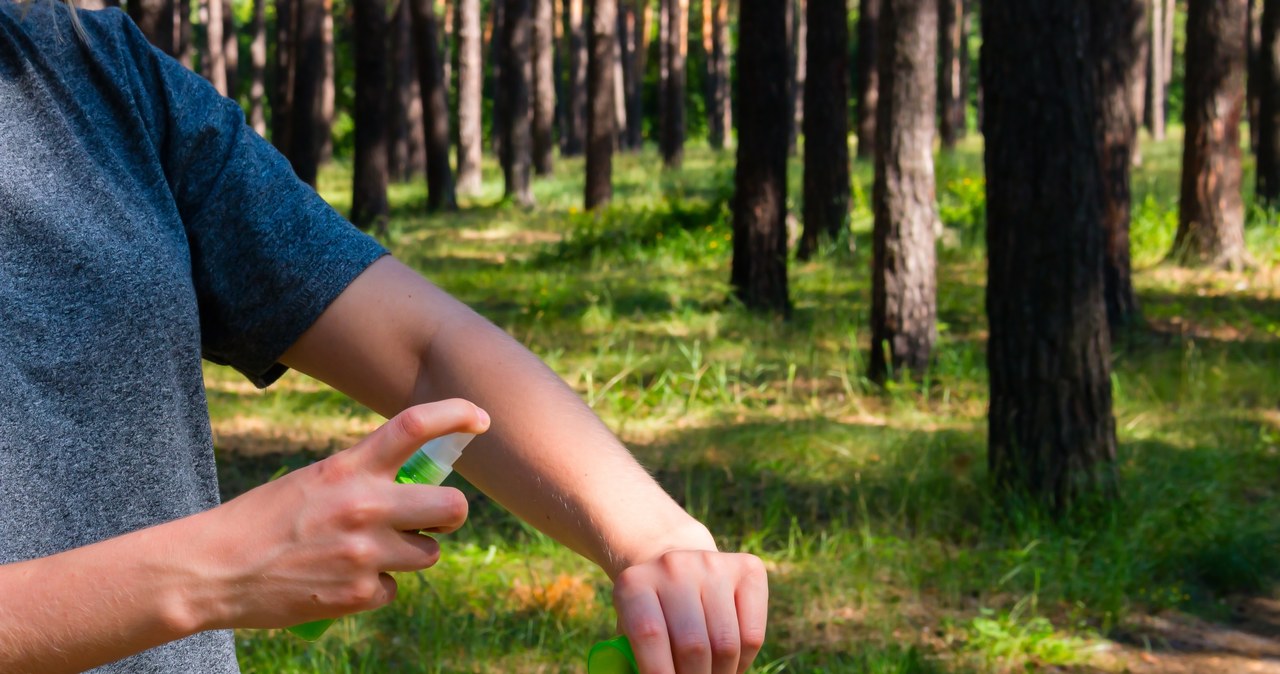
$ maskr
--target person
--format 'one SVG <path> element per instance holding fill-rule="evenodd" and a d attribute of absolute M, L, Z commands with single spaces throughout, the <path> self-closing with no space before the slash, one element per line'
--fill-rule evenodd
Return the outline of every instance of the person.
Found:
<path fill-rule="evenodd" d="M 764 566 L 755 556 L 718 552 L 710 532 L 672 501 L 568 387 L 515 340 L 393 258 L 375 241 L 354 229 L 295 177 L 284 159 L 246 126 L 240 109 L 187 69 L 154 49 L 119 9 L 79 13 L 80 30 L 62 5 L 0 1 L 0 336 L 0 672 L 237 672 L 231 628 L 275 628 L 377 608 L 393 600 L 397 587 L 388 572 L 429 568 L 442 554 L 436 541 L 412 531 L 448 532 L 464 524 L 467 501 L 454 489 L 393 483 L 395 468 L 427 439 L 451 432 L 482 433 L 456 464 L 463 476 L 510 510 L 598 564 L 612 578 L 619 623 L 646 674 L 745 672 L 764 640 L 768 589 Z M 236 367 L 258 386 L 267 386 L 289 367 L 317 377 L 391 420 L 354 446 L 219 505 L 201 358 Z"/>

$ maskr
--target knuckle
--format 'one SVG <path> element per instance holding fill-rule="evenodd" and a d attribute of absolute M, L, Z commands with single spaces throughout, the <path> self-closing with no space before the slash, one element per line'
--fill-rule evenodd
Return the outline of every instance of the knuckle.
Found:
<path fill-rule="evenodd" d="M 758 652 L 763 646 L 765 639 L 765 630 L 762 628 L 743 628 L 740 635 L 740 642 L 743 649 L 750 652 Z"/>
<path fill-rule="evenodd" d="M 421 406 L 409 408 L 395 417 L 397 428 L 405 437 L 414 439 L 425 438 L 430 432 L 430 414 Z"/>
<path fill-rule="evenodd" d="M 442 515 L 449 524 L 460 525 L 466 521 L 469 513 L 469 504 L 465 496 L 461 491 L 452 488 L 448 488 L 443 492 L 442 499 Z"/>
<path fill-rule="evenodd" d="M 372 526 L 384 519 L 385 515 L 384 508 L 380 503 L 364 494 L 350 497 L 341 505 L 340 514 L 340 520 L 342 524 L 351 529 L 360 529 Z"/>
<path fill-rule="evenodd" d="M 693 659 L 703 659 L 710 656 L 712 652 L 710 643 L 704 635 L 686 633 L 672 634 L 672 647 L 673 653 L 682 658 Z"/>
<path fill-rule="evenodd" d="M 373 542 L 363 538 L 354 538 L 345 542 L 339 551 L 338 557 L 351 568 L 364 569 L 372 566 L 377 554 L 377 549 Z"/>
<path fill-rule="evenodd" d="M 639 643 L 646 644 L 651 644 L 660 643 L 663 638 L 665 630 L 665 625 L 659 622 L 652 620 L 639 620 L 632 628 L 629 635 L 631 639 Z"/>
<path fill-rule="evenodd" d="M 760 579 L 767 578 L 767 569 L 762 559 L 754 555 L 742 555 L 744 561 L 746 576 Z"/>
<path fill-rule="evenodd" d="M 713 656 L 718 659 L 736 658 L 740 652 L 740 642 L 738 633 L 726 633 L 713 634 L 710 638 L 710 649 Z"/>
<path fill-rule="evenodd" d="M 379 579 L 372 577 L 364 577 L 352 583 L 347 593 L 346 602 L 348 606 L 357 608 L 368 606 L 375 603 L 386 593 Z"/>

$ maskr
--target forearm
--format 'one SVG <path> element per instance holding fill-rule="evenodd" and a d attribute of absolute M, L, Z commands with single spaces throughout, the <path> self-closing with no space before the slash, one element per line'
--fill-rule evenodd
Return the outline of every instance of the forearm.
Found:
<path fill-rule="evenodd" d="M 0 671 L 41 673 L 76 672 L 103 664 L 197 632 L 202 626 L 190 606 L 190 575 L 183 567 L 183 556 L 174 545 L 184 524 L 180 521 L 146 529 L 48 557 L 0 566 Z"/>

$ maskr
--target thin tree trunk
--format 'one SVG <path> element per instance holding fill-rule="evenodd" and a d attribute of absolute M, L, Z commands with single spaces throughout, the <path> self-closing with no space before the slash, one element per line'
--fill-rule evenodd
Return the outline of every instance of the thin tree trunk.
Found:
<path fill-rule="evenodd" d="M 739 28 L 742 44 L 749 46 L 739 52 L 738 100 L 751 102 L 740 108 L 733 206 L 733 255 L 731 281 L 735 294 L 747 308 L 788 316 L 790 312 L 786 265 L 787 135 L 789 93 L 786 88 L 788 42 L 785 22 L 786 0 L 749 0 L 741 3 Z"/>
<path fill-rule="evenodd" d="M 619 29 L 618 39 L 622 55 L 622 83 L 623 95 L 621 101 L 626 111 L 626 125 L 618 130 L 622 141 L 621 145 L 630 150 L 640 150 L 640 140 L 638 122 L 641 85 L 638 68 L 640 39 L 639 32 L 642 28 L 638 19 L 635 6 L 631 3 L 624 0 L 623 4 L 617 5 Z"/>
<path fill-rule="evenodd" d="M 613 79 L 614 89 L 613 97 L 615 117 L 615 148 L 626 148 L 627 111 L 626 100 L 623 42 L 625 34 L 621 24 L 622 17 L 616 13 L 613 60 L 614 75 Z M 615 13 L 617 6 L 617 0 L 615 0 Z"/>
<path fill-rule="evenodd" d="M 1185 132 L 1179 222 L 1173 254 L 1181 263 L 1237 269 L 1249 264 L 1243 236 L 1244 213 L 1241 192 L 1242 173 L 1239 129 L 1244 107 L 1244 75 L 1246 56 L 1246 0 L 1191 0 L 1189 4 L 1184 124 Z"/>
<path fill-rule="evenodd" d="M 502 145 L 502 157 L 506 197 L 523 207 L 532 206 L 534 202 L 530 187 L 530 179 L 532 152 L 529 83 L 531 76 L 531 0 L 502 0 L 503 6 L 502 66 L 500 89 L 502 90 L 504 131 Z"/>
<path fill-rule="evenodd" d="M 794 0 L 793 9 L 794 14 L 792 38 L 793 38 L 791 83 L 792 117 L 789 127 L 789 154 L 795 155 L 798 149 L 797 143 L 805 112 L 804 103 L 807 61 L 807 33 L 808 27 L 806 5 L 806 0 Z"/>
<path fill-rule="evenodd" d="M 939 127 L 941 143 L 944 148 L 953 149 L 958 141 L 965 134 L 967 85 L 963 62 L 966 49 L 966 13 L 965 0 L 939 0 L 939 63 L 938 86 Z"/>
<path fill-rule="evenodd" d="M 857 157 L 865 159 L 874 159 L 875 150 L 878 91 L 877 49 L 878 21 L 882 0 L 860 0 L 858 20 L 858 41 L 855 66 L 857 93 Z"/>
<path fill-rule="evenodd" d="M 883 95 L 878 109 L 876 171 L 873 200 L 875 214 L 872 294 L 871 349 L 868 373 L 873 380 L 883 382 L 894 372 L 904 369 L 920 375 L 927 369 L 937 336 L 936 263 L 935 232 L 939 225 L 935 194 L 932 147 L 935 124 L 937 80 L 938 0 L 885 0 L 882 11 L 878 59 L 879 81 Z"/>
<path fill-rule="evenodd" d="M 1259 71 L 1260 110 L 1258 118 L 1259 140 L 1257 151 L 1257 201 L 1272 206 L 1280 205 L 1280 2 L 1266 2 L 1261 22 L 1261 39 Z"/>
<path fill-rule="evenodd" d="M 507 165 L 507 156 L 504 147 L 509 124 L 506 85 L 503 74 L 506 61 L 504 41 L 506 40 L 505 17 L 507 13 L 508 0 L 492 0 L 490 51 L 492 104 L 493 110 L 491 121 L 491 142 L 493 153 L 498 157 L 505 174 Z"/>
<path fill-rule="evenodd" d="M 733 89 L 731 64 L 732 58 L 732 48 L 729 13 L 732 0 L 717 0 L 716 29 L 716 38 L 715 42 L 718 91 L 716 97 L 718 101 L 717 109 L 721 119 L 717 125 L 723 130 L 723 142 L 717 147 L 724 148 L 732 144 L 733 117 L 732 93 Z"/>
<path fill-rule="evenodd" d="M 1150 94 L 1146 109 L 1146 122 L 1153 139 L 1160 142 L 1166 138 L 1165 118 L 1166 86 L 1167 77 L 1164 69 L 1166 64 L 1163 56 L 1165 23 L 1164 16 L 1166 7 L 1165 0 L 1151 0 L 1150 34 L 1151 40 L 1149 61 L 1148 90 Z"/>
<path fill-rule="evenodd" d="M 1250 136 L 1250 150 L 1257 154 L 1260 139 L 1258 131 L 1262 92 L 1260 88 L 1261 78 L 1261 41 L 1262 37 L 1261 14 L 1266 3 L 1248 0 L 1247 21 L 1247 31 L 1248 41 L 1246 86 L 1247 108 Z"/>
<path fill-rule="evenodd" d="M 645 90 L 644 81 L 647 76 L 653 31 L 654 17 L 653 3 L 648 0 L 635 0 L 637 4 L 637 11 L 642 27 L 639 34 L 639 51 L 637 57 L 637 83 L 638 91 L 636 104 L 638 113 L 634 118 L 634 123 L 629 126 L 633 135 L 633 145 L 637 148 L 641 148 L 643 144 L 644 113 L 646 109 L 642 102 Z"/>
<path fill-rule="evenodd" d="M 1110 347 L 1103 295 L 1104 244 L 1101 216 L 1093 67 L 1083 55 L 1091 53 L 1089 3 L 1052 0 L 984 0 L 982 75 L 986 99 L 985 120 L 989 270 L 986 302 L 990 329 L 987 360 L 990 374 L 989 471 L 997 490 L 1031 495 L 1055 513 L 1062 513 L 1088 493 L 1114 493 L 1116 439 L 1110 387 Z"/>
<path fill-rule="evenodd" d="M 250 61 L 249 122 L 256 132 L 265 138 L 267 134 L 265 110 L 267 47 L 265 12 L 266 0 L 253 0 L 252 42 L 250 48 Z"/>
<path fill-rule="evenodd" d="M 175 58 L 187 68 L 192 69 L 194 62 L 195 46 L 192 40 L 192 26 L 190 18 L 191 12 L 191 0 L 176 0 L 172 5 L 176 14 L 172 23 L 174 32 L 173 41 Z"/>
<path fill-rule="evenodd" d="M 227 75 L 227 66 L 224 52 L 223 29 L 223 0 L 203 0 L 203 8 L 206 18 L 205 25 L 206 49 L 202 65 L 208 79 L 218 93 L 224 96 L 228 96 Z"/>
<path fill-rule="evenodd" d="M 807 260 L 816 248 L 820 238 L 836 239 L 847 222 L 850 193 L 850 174 L 848 144 L 849 92 L 847 58 L 848 51 L 847 0 L 809 0 L 807 8 L 809 28 L 807 37 L 809 61 L 805 96 L 804 139 L 804 228 L 798 251 L 799 259 Z"/>
<path fill-rule="evenodd" d="M 1133 72 L 1128 76 L 1131 84 L 1130 105 L 1135 119 L 1135 133 L 1132 148 L 1131 166 L 1136 167 L 1142 164 L 1142 147 L 1138 133 L 1145 123 L 1147 111 L 1150 49 L 1151 45 L 1149 34 L 1151 23 L 1151 15 L 1150 0 L 1143 0 L 1143 16 L 1142 20 L 1143 32 L 1136 57 L 1136 62 L 1131 64 Z"/>
<path fill-rule="evenodd" d="M 176 56 L 175 43 L 175 19 L 177 15 L 176 0 L 130 0 L 127 5 L 127 13 L 152 45 L 171 56 Z"/>
<path fill-rule="evenodd" d="M 320 155 L 320 164 L 325 164 L 332 160 L 333 147 L 332 130 L 336 113 L 336 73 L 333 7 L 333 0 L 324 0 L 324 10 L 322 28 L 322 34 L 324 49 L 324 66 L 321 95 L 320 140 L 321 144 Z"/>
<path fill-rule="evenodd" d="M 457 187 L 459 192 L 470 195 L 478 192 L 481 186 L 482 134 L 482 98 L 483 78 L 480 0 L 459 0 L 459 5 L 458 103 L 459 137 L 457 155 L 458 180 Z"/>
<path fill-rule="evenodd" d="M 1146 40 L 1145 0 L 1091 0 L 1093 53 L 1095 65 L 1097 111 L 1095 115 L 1099 151 L 1102 225 L 1105 233 L 1104 290 L 1108 322 L 1113 329 L 1123 326 L 1137 318 L 1139 309 L 1131 278 L 1130 241 L 1130 173 L 1139 120 L 1133 105 L 1134 82 L 1143 63 L 1143 50 Z"/>
<path fill-rule="evenodd" d="M 416 60 L 416 51 L 413 46 L 412 12 L 408 0 L 397 0 L 389 29 L 391 69 L 389 90 L 388 170 L 392 180 L 406 182 L 426 174 L 426 147 L 421 95 Z"/>
<path fill-rule="evenodd" d="M 299 0 L 276 0 L 276 58 L 274 83 L 271 99 L 271 143 L 286 157 L 290 156 L 293 136 L 294 118 L 294 98 L 297 76 Z"/>
<path fill-rule="evenodd" d="M 583 22 L 583 0 L 565 0 L 567 5 L 569 49 L 568 106 L 566 117 L 567 122 L 564 139 L 563 154 L 567 156 L 576 156 L 582 154 L 586 123 L 585 118 L 587 106 L 587 44 L 586 29 Z"/>
<path fill-rule="evenodd" d="M 298 13 L 295 81 L 292 132 L 289 150 L 286 154 L 299 178 L 315 188 L 322 153 L 322 148 L 327 130 L 324 117 L 324 93 L 325 61 L 324 26 L 325 0 L 299 0 L 297 7 Z"/>
<path fill-rule="evenodd" d="M 730 102 L 725 96 L 726 90 L 725 83 L 722 79 L 728 77 L 727 64 L 727 56 L 726 31 L 728 0 L 704 0 L 704 48 L 707 54 L 706 65 L 707 115 L 709 143 L 713 149 L 722 149 L 726 147 L 727 138 L 731 129 L 731 120 L 725 115 Z"/>
<path fill-rule="evenodd" d="M 385 232 L 389 206 L 387 196 L 388 170 L 387 141 L 388 111 L 387 17 L 385 0 L 355 0 L 352 7 L 355 66 L 355 99 L 354 103 L 355 143 L 353 188 L 351 220 L 360 229 Z"/>
<path fill-rule="evenodd" d="M 551 175 L 554 170 L 554 130 L 555 108 L 553 21 L 554 13 L 552 7 L 554 0 L 534 0 L 533 39 L 534 62 L 533 67 L 533 162 L 537 175 Z"/>
<path fill-rule="evenodd" d="M 665 41 L 663 48 L 667 65 L 663 101 L 661 148 L 665 167 L 674 169 L 682 166 L 686 119 L 686 102 L 685 98 L 689 0 L 665 0 L 667 11 Z"/>
<path fill-rule="evenodd" d="M 222 15 L 223 19 L 223 53 L 226 66 L 227 95 L 233 99 L 238 99 L 240 88 L 240 52 L 235 20 L 234 7 L 231 0 L 221 0 L 223 7 Z"/>
<path fill-rule="evenodd" d="M 614 46 L 616 25 L 616 0 L 588 0 L 589 22 L 588 103 L 587 123 L 586 178 L 584 205 L 586 209 L 594 209 L 608 203 L 612 197 L 612 158 L 616 137 Z"/>
<path fill-rule="evenodd" d="M 427 205 L 429 210 L 454 210 L 457 206 L 452 173 L 449 162 L 451 134 L 446 87 L 443 77 L 443 60 L 439 46 L 439 27 L 433 0 L 410 0 L 413 17 L 413 42 L 416 48 L 420 91 L 422 98 L 424 129 L 426 144 L 428 198 Z"/>

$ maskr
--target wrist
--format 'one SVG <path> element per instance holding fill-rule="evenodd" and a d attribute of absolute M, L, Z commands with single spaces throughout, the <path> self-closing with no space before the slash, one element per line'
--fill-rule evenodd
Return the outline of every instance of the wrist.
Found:
<path fill-rule="evenodd" d="M 611 578 L 616 578 L 625 569 L 657 559 L 667 553 L 678 550 L 691 550 L 716 551 L 717 547 L 713 536 L 705 525 L 680 510 L 679 517 L 672 518 L 665 525 L 636 537 L 634 544 L 623 553 L 614 555 L 609 566 L 605 570 Z"/>

